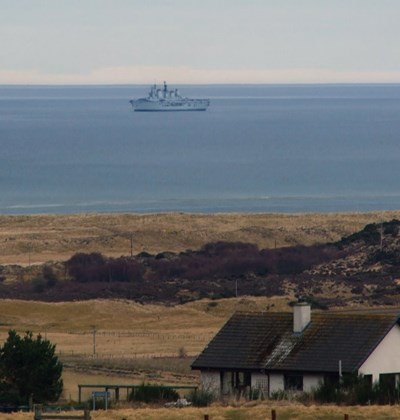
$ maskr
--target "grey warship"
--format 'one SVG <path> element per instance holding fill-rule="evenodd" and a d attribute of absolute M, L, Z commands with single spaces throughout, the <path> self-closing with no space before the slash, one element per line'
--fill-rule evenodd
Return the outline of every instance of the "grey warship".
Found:
<path fill-rule="evenodd" d="M 162 112 L 163 111 L 206 111 L 210 103 L 209 99 L 191 99 L 180 95 L 178 89 L 168 90 L 167 83 L 164 81 L 163 89 L 157 87 L 156 83 L 151 87 L 148 96 L 145 98 L 133 99 L 129 101 L 135 111 L 147 112 L 156 111 Z"/>

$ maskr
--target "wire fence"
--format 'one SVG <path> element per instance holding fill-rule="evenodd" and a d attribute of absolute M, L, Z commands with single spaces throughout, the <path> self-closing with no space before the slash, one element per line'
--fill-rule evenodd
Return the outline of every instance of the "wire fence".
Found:
<path fill-rule="evenodd" d="M 91 359 L 179 359 L 192 358 L 196 357 L 200 353 L 186 353 L 185 356 L 180 356 L 178 352 L 172 353 L 119 353 L 97 352 L 95 354 L 87 352 L 81 352 L 73 350 L 60 350 L 57 352 L 60 357 L 66 357 L 70 356 Z"/>
<path fill-rule="evenodd" d="M 133 332 L 129 331 L 96 331 L 96 335 L 99 337 L 103 336 L 104 337 L 127 338 L 149 338 L 164 341 L 175 340 L 196 341 L 200 342 L 209 341 L 213 337 L 213 333 L 198 334 L 188 333 L 163 333 L 148 331 L 137 331 Z M 73 335 L 84 335 L 92 336 L 94 331 L 85 331 L 83 332 L 68 332 L 68 334 Z"/>

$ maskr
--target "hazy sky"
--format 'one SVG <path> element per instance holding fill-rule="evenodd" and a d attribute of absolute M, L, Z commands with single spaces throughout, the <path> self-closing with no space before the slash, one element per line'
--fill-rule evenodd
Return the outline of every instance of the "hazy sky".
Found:
<path fill-rule="evenodd" d="M 17 83 L 149 83 L 166 79 L 172 83 L 298 83 L 321 82 L 400 82 L 400 0 L 0 0 L 0 84 Z"/>

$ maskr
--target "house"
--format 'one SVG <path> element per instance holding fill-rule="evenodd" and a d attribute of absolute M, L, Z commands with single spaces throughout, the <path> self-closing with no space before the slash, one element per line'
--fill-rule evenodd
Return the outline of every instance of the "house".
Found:
<path fill-rule="evenodd" d="M 342 374 L 354 373 L 363 374 L 372 382 L 383 380 L 396 384 L 400 379 L 400 323 L 398 314 L 387 312 L 343 312 L 325 311 L 311 314 L 311 308 L 307 303 L 299 302 L 293 306 L 293 313 L 235 313 L 222 328 L 193 363 L 192 369 L 201 370 L 201 380 L 204 387 L 219 393 L 226 394 L 251 387 L 262 392 L 267 396 L 276 391 L 286 390 L 309 391 L 327 380 L 337 381 Z"/>

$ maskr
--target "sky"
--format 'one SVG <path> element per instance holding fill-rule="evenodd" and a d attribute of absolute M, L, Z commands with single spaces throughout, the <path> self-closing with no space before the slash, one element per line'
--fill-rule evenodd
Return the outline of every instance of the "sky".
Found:
<path fill-rule="evenodd" d="M 0 84 L 145 84 L 167 80 L 174 83 L 400 83 L 400 0 L 0 0 Z"/>

